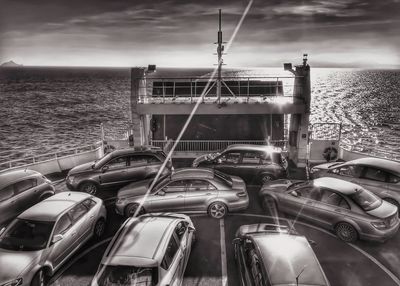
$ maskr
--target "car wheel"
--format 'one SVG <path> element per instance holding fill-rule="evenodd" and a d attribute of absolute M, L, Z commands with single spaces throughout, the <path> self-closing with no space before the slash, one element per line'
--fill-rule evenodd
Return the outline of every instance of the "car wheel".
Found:
<path fill-rule="evenodd" d="M 139 204 L 130 204 L 128 205 L 127 205 L 124 212 L 125 216 L 126 217 L 130 217 L 134 216 L 139 206 Z M 141 208 L 138 213 L 138 216 L 144 214 L 145 212 L 143 208 Z"/>
<path fill-rule="evenodd" d="M 214 202 L 209 206 L 208 213 L 211 217 L 218 219 L 222 219 L 226 214 L 227 212 L 227 208 L 225 204 L 221 202 Z"/>
<path fill-rule="evenodd" d="M 96 239 L 100 239 L 104 234 L 106 226 L 105 220 L 102 218 L 101 217 L 96 223 L 94 227 L 94 234 L 93 234 Z"/>
<path fill-rule="evenodd" d="M 89 194 L 94 195 L 97 193 L 98 189 L 97 185 L 94 183 L 90 182 L 86 182 L 81 185 L 79 189 L 81 192 L 85 192 Z"/>
<path fill-rule="evenodd" d="M 31 282 L 31 286 L 44 286 L 47 284 L 46 277 L 47 279 L 45 272 L 44 273 L 43 269 L 40 269 L 34 276 Z"/>
<path fill-rule="evenodd" d="M 383 200 L 394 205 L 398 208 L 398 215 L 400 218 L 400 206 L 399 201 L 398 203 L 395 199 L 389 198 L 384 198 Z"/>
<path fill-rule="evenodd" d="M 357 230 L 350 224 L 349 223 L 341 222 L 343 223 L 338 223 L 335 228 L 336 235 L 342 240 L 346 242 L 353 242 L 357 240 L 358 236 Z"/>
<path fill-rule="evenodd" d="M 261 179 L 261 184 L 263 185 L 275 179 L 274 178 L 272 175 L 268 174 L 264 175 L 263 175 Z"/>

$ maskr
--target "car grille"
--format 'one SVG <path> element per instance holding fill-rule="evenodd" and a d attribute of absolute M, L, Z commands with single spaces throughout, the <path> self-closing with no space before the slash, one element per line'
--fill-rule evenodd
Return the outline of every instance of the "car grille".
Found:
<path fill-rule="evenodd" d="M 387 227 L 391 227 L 397 223 L 398 221 L 398 217 L 397 212 L 396 214 L 389 217 L 385 219 L 385 223 Z"/>

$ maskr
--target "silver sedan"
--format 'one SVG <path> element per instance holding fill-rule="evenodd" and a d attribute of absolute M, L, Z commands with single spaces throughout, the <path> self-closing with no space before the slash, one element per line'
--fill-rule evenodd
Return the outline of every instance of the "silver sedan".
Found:
<path fill-rule="evenodd" d="M 116 213 L 129 217 L 136 213 L 169 211 L 189 213 L 207 213 L 212 217 L 220 219 L 225 216 L 227 212 L 243 210 L 247 208 L 249 203 L 249 199 L 244 181 L 240 177 L 230 176 L 215 170 L 202 168 L 186 168 L 175 171 L 172 175 L 168 175 L 163 177 L 155 183 L 151 179 L 131 184 L 121 189 L 118 193 L 116 208 Z M 153 188 L 149 192 L 146 197 L 146 194 L 153 183 Z M 141 209 L 137 210 L 141 203 L 142 205 Z"/>
<path fill-rule="evenodd" d="M 85 193 L 64 192 L 55 195 L 26 210 L 1 231 L 0 238 L 0 285 L 29 285 L 34 286 L 45 285 L 47 278 L 63 265 L 66 260 L 73 254 L 92 236 L 101 237 L 105 229 L 106 211 L 102 200 Z"/>
<path fill-rule="evenodd" d="M 369 191 L 358 185 L 339 179 L 325 177 L 316 179 L 308 182 L 284 180 L 278 180 L 264 185 L 260 192 L 261 198 L 266 207 L 276 208 L 283 212 L 306 219 L 315 224 L 326 229 L 333 230 L 340 239 L 350 242 L 356 240 L 357 238 L 369 240 L 384 241 L 393 236 L 397 233 L 399 226 L 398 212 L 397 207 L 381 199 Z"/>

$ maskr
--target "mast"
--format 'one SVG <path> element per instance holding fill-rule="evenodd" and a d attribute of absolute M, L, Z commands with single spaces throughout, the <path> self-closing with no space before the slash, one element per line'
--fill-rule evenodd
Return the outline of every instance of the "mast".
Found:
<path fill-rule="evenodd" d="M 220 103 L 221 99 L 221 90 L 222 76 L 221 71 L 222 73 L 222 65 L 223 61 L 222 56 L 224 48 L 222 39 L 221 20 L 221 9 L 219 9 L 219 22 L 218 39 L 217 43 L 218 45 L 217 49 L 218 61 L 218 67 L 217 86 L 217 93 L 218 103 Z"/>

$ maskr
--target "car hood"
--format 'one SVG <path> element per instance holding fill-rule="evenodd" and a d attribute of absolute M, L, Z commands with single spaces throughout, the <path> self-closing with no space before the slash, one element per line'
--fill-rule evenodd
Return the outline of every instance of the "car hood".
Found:
<path fill-rule="evenodd" d="M 96 162 L 94 161 L 79 165 L 73 168 L 69 171 L 68 175 L 72 175 L 85 172 L 91 170 L 93 170 L 92 165 Z"/>
<path fill-rule="evenodd" d="M 323 170 L 327 170 L 331 168 L 333 166 L 338 166 L 343 163 L 342 162 L 338 163 L 340 162 L 330 162 L 328 163 L 320 164 L 313 167 L 314 168 Z"/>
<path fill-rule="evenodd" d="M 368 213 L 368 214 L 381 219 L 387 218 L 397 213 L 397 207 L 385 201 L 382 201 L 382 204 L 378 207 L 372 210 L 366 212 Z"/>
<path fill-rule="evenodd" d="M 132 183 L 127 185 L 119 190 L 117 196 L 119 198 L 128 197 L 132 197 L 145 195 L 148 190 L 149 184 L 152 179 L 147 179 L 149 180 L 144 180 L 137 182 Z"/>
<path fill-rule="evenodd" d="M 28 268 L 35 262 L 40 255 L 42 251 L 11 251 L 3 249 L 0 249 L 0 266 L 1 264 L 0 273 L 0 284 L 19 278 L 20 278 L 23 273 Z"/>

